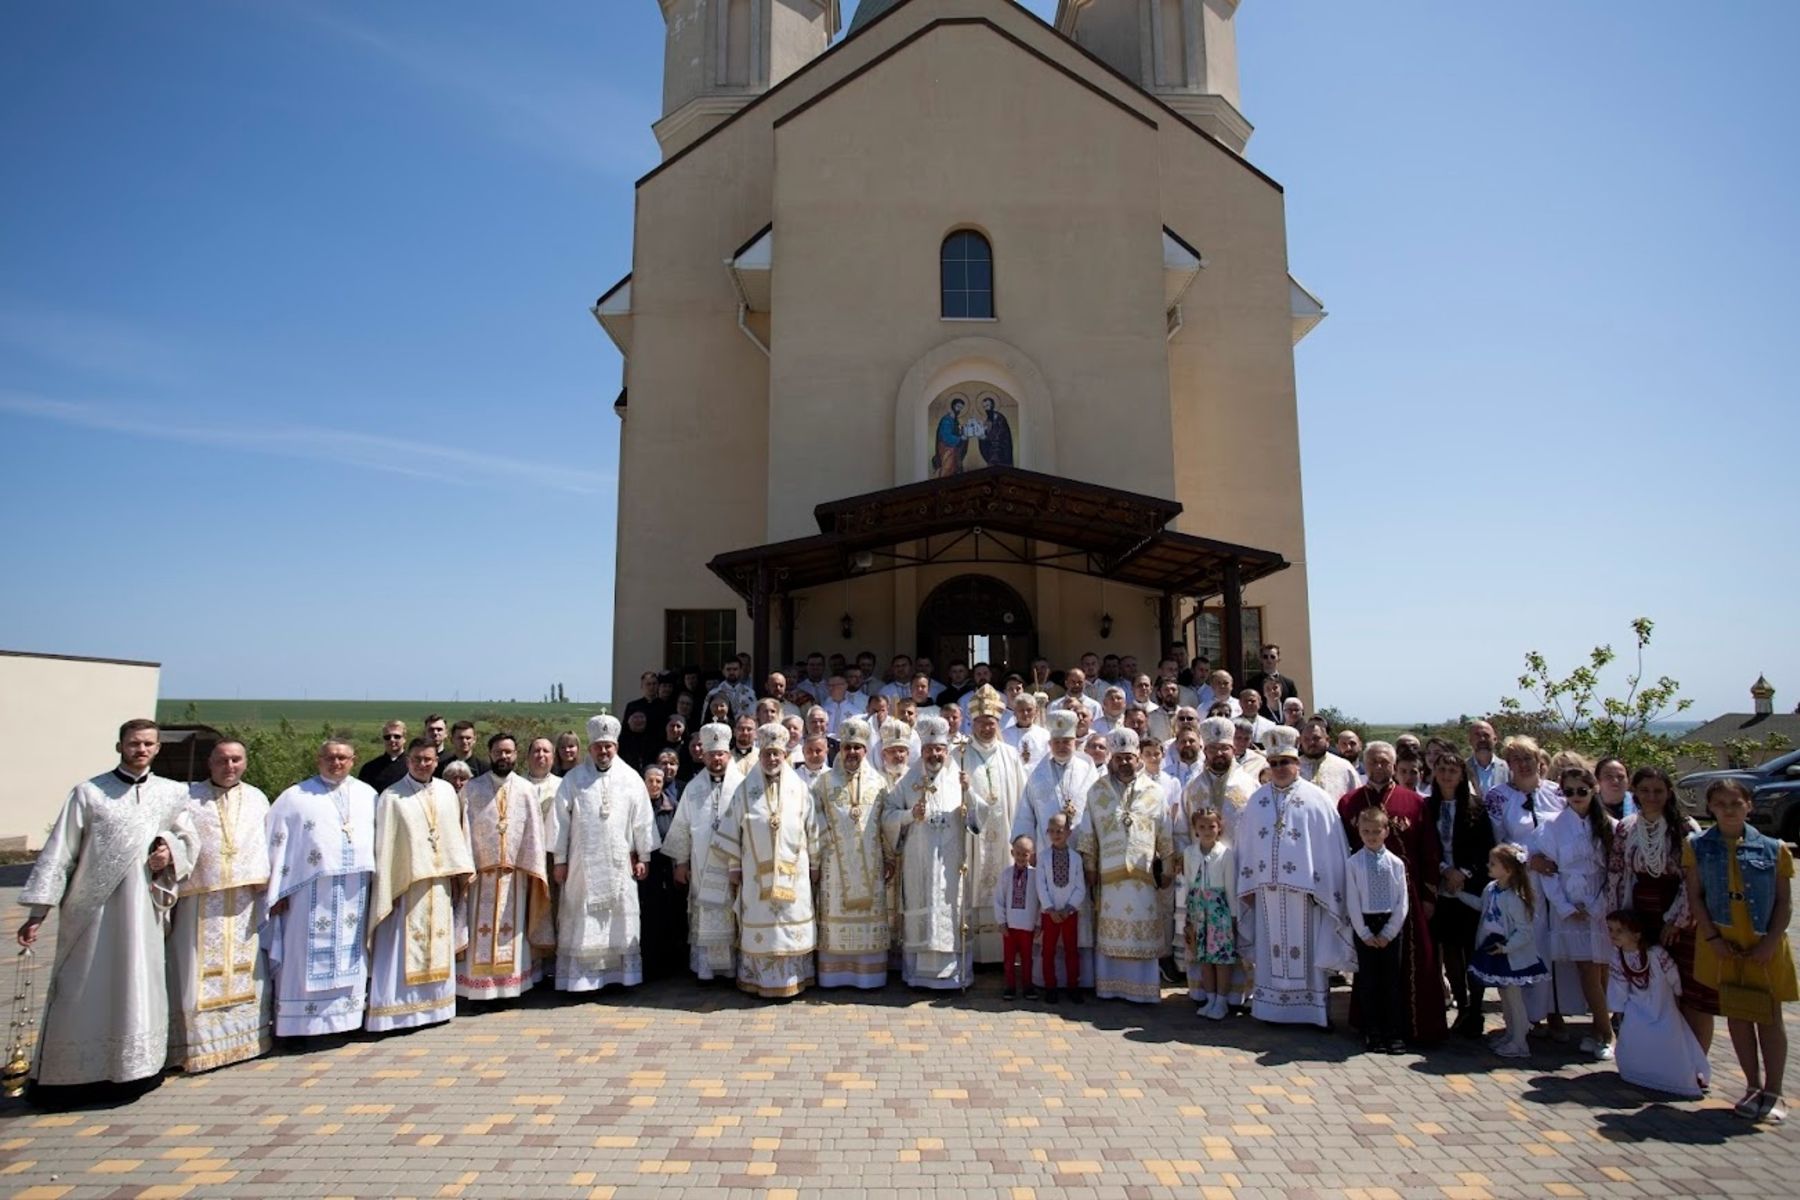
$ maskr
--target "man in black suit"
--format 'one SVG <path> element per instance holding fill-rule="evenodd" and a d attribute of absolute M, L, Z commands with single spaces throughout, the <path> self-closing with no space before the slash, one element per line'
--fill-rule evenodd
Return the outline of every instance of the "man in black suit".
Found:
<path fill-rule="evenodd" d="M 1282 701 L 1298 696 L 1298 689 L 1292 680 L 1279 673 L 1280 647 L 1273 643 L 1265 643 L 1260 652 L 1261 670 L 1251 675 L 1244 687 L 1253 688 L 1266 697 L 1269 691 L 1264 685 L 1266 681 L 1273 680 L 1279 683 Z M 1265 698 L 1265 716 L 1279 723 L 1282 719 L 1281 711 L 1267 712 L 1268 702 Z"/>
<path fill-rule="evenodd" d="M 380 794 L 408 774 L 406 750 L 408 729 L 404 721 L 392 720 L 384 725 L 382 735 L 383 753 L 366 762 L 358 771 L 357 778 Z"/>

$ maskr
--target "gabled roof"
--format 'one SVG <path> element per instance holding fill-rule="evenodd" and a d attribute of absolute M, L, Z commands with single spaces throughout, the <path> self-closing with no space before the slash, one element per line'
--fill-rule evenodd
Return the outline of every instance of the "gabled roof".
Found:
<path fill-rule="evenodd" d="M 1733 713 L 1720 716 L 1685 735 L 1683 740 L 1720 746 L 1726 739 L 1741 738 L 1760 740 L 1771 734 L 1777 734 L 1787 738 L 1789 747 L 1800 746 L 1800 714 L 1772 714 Z"/>
<path fill-rule="evenodd" d="M 858 44 L 855 35 L 901 10 L 909 0 L 862 0 L 844 38 L 639 178 L 634 185 L 640 188 L 674 166 L 724 130 L 793 88 L 825 63 Z M 1172 121 L 1219 149 L 1227 158 L 1280 193 L 1284 191 L 1280 183 L 1219 140 L 1079 44 L 1061 34 L 1015 0 L 991 0 L 1008 7 L 1049 33 L 1060 45 L 1158 111 L 1158 118 Z M 1104 95 L 1103 90 L 986 17 L 943 17 L 928 23 L 893 46 L 849 70 L 846 75 L 797 107 L 807 107 L 941 27 L 981 26 L 1082 85 Z M 1157 122 L 1133 110 L 1133 115 L 1155 127 Z M 1116 97 L 1108 96 L 1115 103 L 1124 106 Z"/>

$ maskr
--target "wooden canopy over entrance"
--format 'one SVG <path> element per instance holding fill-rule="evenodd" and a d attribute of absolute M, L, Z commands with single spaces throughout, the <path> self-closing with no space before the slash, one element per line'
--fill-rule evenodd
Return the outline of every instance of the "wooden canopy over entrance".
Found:
<path fill-rule="evenodd" d="M 779 620 L 781 662 L 793 660 L 794 592 L 887 571 L 930 565 L 1019 565 L 1064 570 L 1160 593 L 1159 624 L 1164 648 L 1175 641 L 1177 599 L 1223 598 L 1225 662 L 1242 660 L 1242 587 L 1288 567 L 1281 554 L 1166 529 L 1183 508 L 1178 502 L 1012 467 L 996 466 L 820 504 L 814 510 L 820 534 L 718 554 L 707 567 L 746 602 L 752 624 L 752 656 L 759 677 L 771 670 L 771 626 Z"/>

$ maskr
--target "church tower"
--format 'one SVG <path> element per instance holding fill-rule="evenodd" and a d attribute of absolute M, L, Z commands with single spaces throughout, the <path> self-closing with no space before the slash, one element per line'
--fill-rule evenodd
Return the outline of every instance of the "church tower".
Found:
<path fill-rule="evenodd" d="M 1239 0 L 1058 0 L 1056 29 L 1241 155 L 1253 130 L 1240 111 L 1234 20 Z"/>
<path fill-rule="evenodd" d="M 839 0 L 658 0 L 666 26 L 662 118 L 652 126 L 666 160 L 825 51 L 840 28 Z"/>

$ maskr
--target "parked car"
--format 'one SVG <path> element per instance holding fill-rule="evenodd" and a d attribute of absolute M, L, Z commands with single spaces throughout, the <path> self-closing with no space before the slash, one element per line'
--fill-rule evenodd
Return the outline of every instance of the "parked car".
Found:
<path fill-rule="evenodd" d="M 1778 835 L 1788 842 L 1800 842 L 1800 749 L 1776 757 L 1756 767 L 1694 772 L 1677 780 L 1677 793 L 1687 810 L 1697 816 L 1704 816 L 1704 793 L 1710 784 L 1719 779 L 1737 779 L 1750 788 L 1754 800 L 1749 822 L 1765 834 Z"/>

